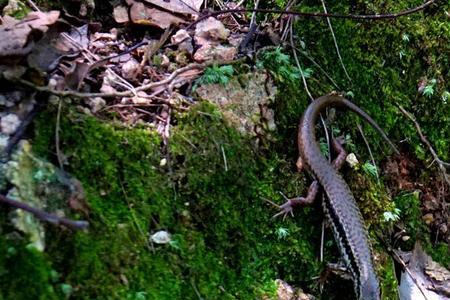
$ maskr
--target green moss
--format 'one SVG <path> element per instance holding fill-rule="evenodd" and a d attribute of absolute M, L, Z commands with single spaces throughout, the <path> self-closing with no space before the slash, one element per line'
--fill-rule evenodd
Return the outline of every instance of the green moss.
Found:
<path fill-rule="evenodd" d="M 281 278 L 313 289 L 318 288 L 310 280 L 319 273 L 320 265 L 317 261 L 318 246 L 310 242 L 319 236 L 320 216 L 313 218 L 309 209 L 297 212 L 295 220 L 275 221 L 270 217 L 277 211 L 260 198 L 265 197 L 282 201 L 277 193 L 279 188 L 290 195 L 299 195 L 303 190 L 302 179 L 291 171 L 292 164 L 275 155 L 264 155 L 253 148 L 252 141 L 228 126 L 215 106 L 204 103 L 192 108 L 189 114 L 177 118 L 178 125 L 173 131 L 169 146 L 170 159 L 167 165 L 160 166 L 163 146 L 160 139 L 156 134 L 145 129 L 129 129 L 97 121 L 92 118 L 64 112 L 61 127 L 61 149 L 71 163 L 67 170 L 83 182 L 90 208 L 89 221 L 91 225 L 88 231 L 74 233 L 51 227 L 47 229 L 46 238 L 47 250 L 42 259 L 60 274 L 58 281 L 49 285 L 60 294 L 71 292 L 73 298 L 146 299 L 196 299 L 200 296 L 210 299 L 251 299 L 263 297 L 275 298 L 274 279 Z M 54 134 L 53 112 L 49 110 L 41 115 L 36 125 L 37 137 L 34 148 L 37 153 L 52 160 L 54 151 L 51 147 Z M 164 245 L 149 244 L 148 236 L 160 229 L 172 233 L 172 242 Z M 42 282 L 50 274 L 50 268 L 46 274 L 36 274 Z M 16 279 L 0 276 L 4 285 Z M 278 234 L 281 228 L 289 233 L 283 237 Z"/>
<path fill-rule="evenodd" d="M 27 247 L 25 243 L 12 236 L 5 236 L 5 230 L 0 238 L 0 299 L 28 299 L 32 298 L 37 299 L 59 299 L 58 295 L 55 289 L 56 285 L 52 277 L 52 271 L 50 259 L 46 255 L 39 252 L 33 248 Z M 5 216 L 2 214 L 2 218 Z"/>
<path fill-rule="evenodd" d="M 450 269 L 450 248 L 448 244 L 446 243 L 441 242 L 439 243 L 438 243 L 432 247 L 428 244 L 426 248 L 427 253 L 431 254 L 432 259 L 448 269 Z"/>
<path fill-rule="evenodd" d="M 344 63 L 352 80 L 347 79 L 340 65 L 326 21 L 303 20 L 296 25 L 296 32 L 305 45 L 305 53 L 314 59 L 337 83 L 338 87 L 334 86 L 326 76 L 303 55 L 300 56 L 303 67 L 314 69 L 314 75 L 308 81 L 309 89 L 314 96 L 320 96 L 333 90 L 350 91 L 354 94 L 354 101 L 369 113 L 389 134 L 395 140 L 409 139 L 411 145 L 421 144 L 413 124 L 400 113 L 396 105 L 399 104 L 415 115 L 423 130 L 442 159 L 449 159 L 450 123 L 450 107 L 442 95 L 450 89 L 449 75 L 450 67 L 449 56 L 444 54 L 450 52 L 450 28 L 448 24 L 448 18 L 445 13 L 450 7 L 448 2 L 429 8 L 423 12 L 389 21 L 367 22 L 357 22 L 353 20 L 332 20 L 333 27 Z M 354 1 L 352 6 L 345 2 L 328 3 L 328 11 L 344 13 L 359 13 L 364 14 L 393 12 L 420 4 L 420 1 L 371 1 Z M 437 82 L 432 97 L 427 97 L 418 91 L 419 84 L 425 77 L 428 82 L 435 78 Z M 322 11 L 320 3 L 306 2 L 301 5 L 302 10 Z M 369 139 L 375 141 L 380 139 L 369 131 Z M 303 85 L 300 80 L 296 86 L 303 90 Z M 430 157 L 430 153 L 425 153 L 421 158 Z M 284 114 L 284 107 L 280 107 Z M 418 148 L 417 155 L 421 154 Z"/>
<path fill-rule="evenodd" d="M 28 273 L 33 288 L 26 291 L 29 297 L 63 298 L 71 294 L 74 299 L 237 299 L 274 298 L 274 278 L 280 278 L 319 295 L 319 289 L 311 279 L 319 274 L 322 266 L 317 260 L 319 249 L 321 215 L 319 206 L 297 211 L 295 219 L 271 220 L 275 212 L 262 198 L 267 198 L 282 202 L 277 190 L 291 196 L 301 195 L 305 190 L 305 175 L 295 173 L 296 144 L 295 138 L 298 119 L 309 101 L 296 72 L 284 58 L 283 68 L 279 70 L 279 97 L 272 107 L 276 110 L 277 138 L 264 151 L 254 149 L 251 141 L 229 126 L 215 107 L 204 103 L 192 108 L 188 115 L 176 116 L 176 126 L 172 128 L 170 143 L 165 147 L 157 135 L 143 128 L 130 129 L 67 112 L 63 114 L 61 129 L 61 148 L 69 163 L 67 170 L 83 182 L 90 207 L 90 230 L 74 233 L 47 226 L 45 254 L 32 252 L 4 237 L 0 240 L 0 251 L 5 254 L 12 245 L 17 252 L 14 256 L 0 255 L 0 288 L 3 298 L 22 299 L 25 291 L 19 288 L 24 276 Z M 441 53 L 449 53 L 449 29 L 444 11 L 449 9 L 448 4 L 443 4 L 438 8 L 427 9 L 425 18 L 418 14 L 392 21 L 356 23 L 350 20 L 333 20 L 333 25 L 345 64 L 353 82 L 347 80 L 339 64 L 326 23 L 314 20 L 304 20 L 295 27 L 306 48 L 301 58 L 303 67 L 314 71 L 307 81 L 313 95 L 320 96 L 333 90 L 352 91 L 355 101 L 381 124 L 395 140 L 408 139 L 412 145 L 420 145 L 414 126 L 399 113 L 395 105 L 400 104 L 416 115 L 423 129 L 443 159 L 447 159 L 450 136 L 449 107 L 441 97 L 450 87 L 448 82 L 449 58 Z M 54 161 L 54 112 L 50 109 L 38 117 L 34 150 L 41 156 Z M 353 174 L 357 180 L 370 189 L 355 191 L 366 202 L 363 211 L 367 216 L 376 211 L 373 221 L 380 217 L 386 201 L 384 188 Z M 395 201 L 405 223 L 413 233 L 425 234 L 418 205 L 400 195 Z M 384 3 L 356 1 L 352 9 L 356 13 L 379 13 L 403 9 L 414 4 L 406 1 Z M 382 259 L 380 265 L 382 286 L 387 299 L 395 299 L 393 270 L 388 259 Z M 164 229 L 172 234 L 172 242 L 164 245 L 149 244 L 149 233 Z M 417 92 L 417 83 L 425 76 L 427 80 L 436 79 L 433 96 L 429 97 Z M 337 261 L 338 254 L 329 234 L 325 244 L 326 261 Z M 376 143 L 380 138 L 370 130 L 366 132 L 377 160 L 384 155 Z M 346 114 L 338 120 L 340 127 L 356 133 L 353 116 Z M 328 11 L 347 13 L 351 7 L 346 2 L 328 3 Z M 357 134 L 353 134 L 356 152 L 367 158 L 364 144 Z M 429 251 L 433 257 L 448 257 L 448 248 L 440 245 Z M 303 11 L 321 11 L 322 7 L 316 2 L 308 1 L 301 6 Z M 337 88 L 305 55 L 312 57 L 337 82 Z M 0 217 L 4 235 L 12 233 L 4 212 Z M 426 153 L 418 146 L 416 152 L 424 157 Z M 17 269 L 20 273 L 10 276 L 6 273 Z M 169 158 L 167 166 L 160 163 L 163 158 Z M 326 294 L 324 298 L 340 297 Z"/>
<path fill-rule="evenodd" d="M 429 230 L 422 220 L 422 213 L 420 209 L 419 190 L 411 193 L 402 193 L 394 199 L 397 206 L 401 212 L 401 221 L 407 234 L 411 237 L 403 246 L 405 248 L 413 249 L 415 242 L 420 241 L 426 253 L 432 257 L 437 262 L 445 267 L 450 268 L 450 248 L 448 244 L 443 242 L 433 243 L 430 240 L 430 234 Z"/>
<path fill-rule="evenodd" d="M 383 275 L 380 279 L 380 285 L 382 293 L 382 300 L 398 300 L 398 283 L 396 278 L 394 265 L 392 260 L 388 257 L 384 257 L 384 258 L 380 272 Z"/>

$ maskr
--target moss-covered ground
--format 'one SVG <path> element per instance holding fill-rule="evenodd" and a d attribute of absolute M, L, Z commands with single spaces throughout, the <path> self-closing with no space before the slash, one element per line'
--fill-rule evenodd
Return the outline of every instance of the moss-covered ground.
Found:
<path fill-rule="evenodd" d="M 68 111 L 63 114 L 60 139 L 62 151 L 68 160 L 67 170 L 83 183 L 91 213 L 86 217 L 91 224 L 88 231 L 76 233 L 46 225 L 46 251 L 41 253 L 27 246 L 27 242 L 9 225 L 7 208 L 0 210 L 0 299 L 249 299 L 274 298 L 274 278 L 280 278 L 317 295 L 319 291 L 316 278 L 323 266 L 319 261 L 321 213 L 319 205 L 296 212 L 296 217 L 284 221 L 271 219 L 276 210 L 261 198 L 283 202 L 277 192 L 282 191 L 289 196 L 303 194 L 308 177 L 295 171 L 296 150 L 295 135 L 298 117 L 307 105 L 308 99 L 299 80 L 290 81 L 283 72 L 278 79 L 278 97 L 273 106 L 276 112 L 277 138 L 263 149 L 255 147 L 253 141 L 228 126 L 217 107 L 204 103 L 193 106 L 187 114 L 178 115 L 167 147 L 156 134 L 144 128 L 125 128 L 110 121 L 104 122 Z M 308 81 L 311 92 L 317 96 L 336 90 L 350 92 L 355 102 L 376 119 L 395 141 L 405 140 L 419 158 L 429 158 L 427 151 L 420 143 L 413 125 L 400 114 L 396 104 L 400 104 L 414 114 L 442 159 L 449 159 L 450 111 L 446 93 L 450 88 L 449 78 L 450 28 L 447 15 L 450 5 L 444 1 L 418 14 L 392 21 L 359 23 L 349 20 L 332 20 L 343 59 L 352 80 L 348 81 L 340 66 L 327 25 L 324 21 L 300 19 L 294 30 L 305 46 L 304 53 L 314 59 L 337 82 L 337 88 L 304 56 L 300 56 L 302 64 L 315 72 Z M 396 299 L 392 264 L 375 238 L 387 225 L 380 224 L 385 202 L 376 202 L 362 211 L 368 220 L 377 251 L 385 299 Z M 395 11 L 418 5 L 422 1 L 329 2 L 328 11 L 368 14 Z M 55 109 L 50 107 L 36 119 L 34 150 L 41 157 L 55 161 L 54 146 Z M 428 231 L 420 221 L 419 201 L 407 201 L 400 195 L 394 199 L 401 216 L 414 236 L 427 241 Z M 350 171 L 355 184 L 351 184 L 366 205 L 375 198 L 388 201 L 386 189 L 362 171 Z M 355 150 L 362 161 L 370 160 L 366 148 L 356 129 L 354 118 L 347 115 L 338 121 L 341 130 L 351 133 Z M 173 235 L 170 244 L 160 245 L 149 243 L 149 234 L 165 229 Z M 378 164 L 384 157 L 386 150 L 378 144 L 379 138 L 368 129 L 366 133 Z M 449 247 L 442 243 L 435 247 L 428 243 L 427 251 L 448 265 Z M 325 246 L 326 261 L 336 261 L 338 257 L 331 235 L 327 234 Z M 322 11 L 316 1 L 302 2 L 302 10 Z M 325 299 L 342 299 L 334 288 L 326 288 Z M 430 88 L 432 93 L 417 92 L 420 81 Z M 281 74 L 275 65 L 265 67 Z M 160 162 L 168 158 L 167 165 Z"/>
<path fill-rule="evenodd" d="M 273 198 L 281 187 L 280 181 L 290 182 L 282 188 L 288 192 L 301 192 L 302 182 L 290 169 L 289 164 L 277 158 L 277 154 L 261 155 L 254 149 L 250 140 L 243 138 L 223 122 L 220 112 L 209 104 L 194 107 L 188 115 L 181 117 L 170 141 L 170 160 L 166 166 L 161 166 L 161 142 L 155 134 L 145 129 L 126 129 L 89 118 L 71 115 L 63 121 L 61 139 L 64 153 L 70 160 L 70 172 L 83 182 L 90 207 L 89 231 L 76 233 L 48 227 L 47 250 L 44 254 L 27 249 L 26 244 L 3 237 L 0 250 L 8 255 L 2 256 L 0 281 L 4 298 L 27 299 L 41 295 L 44 299 L 64 297 L 64 293 L 83 299 L 195 299 L 200 295 L 209 299 L 248 299 L 273 294 L 276 275 L 298 282 L 309 280 L 318 270 L 316 239 L 320 236 L 314 224 L 320 224 L 320 217 L 301 212 L 297 221 L 278 222 L 270 219 L 275 212 L 261 197 Z M 50 111 L 42 115 L 36 126 L 39 139 L 35 139 L 35 151 L 51 158 L 54 125 L 50 121 L 53 115 Z M 163 245 L 150 244 L 148 233 L 165 230 L 172 234 L 172 243 Z M 19 289 L 23 272 L 29 276 L 31 288 Z M 279 232 L 284 226 L 288 234 L 284 237 Z M 226 171 L 221 148 L 226 155 L 227 167 Z M 2 234 L 8 236 L 7 226 Z M 15 276 L 8 270 L 21 273 Z"/>

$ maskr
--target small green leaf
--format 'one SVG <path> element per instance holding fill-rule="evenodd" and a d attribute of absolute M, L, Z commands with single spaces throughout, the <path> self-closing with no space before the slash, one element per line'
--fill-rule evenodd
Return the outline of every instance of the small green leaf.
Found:
<path fill-rule="evenodd" d="M 289 235 L 289 231 L 288 229 L 283 227 L 279 227 L 276 231 L 276 232 L 278 239 L 284 239 Z"/>
<path fill-rule="evenodd" d="M 375 178 L 377 178 L 378 177 L 377 168 L 372 164 L 368 162 L 367 162 L 362 165 L 362 167 L 363 171 L 367 174 Z"/>
<path fill-rule="evenodd" d="M 64 284 L 64 283 L 60 285 L 61 290 L 63 294 L 67 297 L 68 297 L 72 294 L 73 290 L 73 287 L 69 284 Z"/>
<path fill-rule="evenodd" d="M 408 34 L 404 33 L 403 32 L 402 39 L 403 41 L 408 42 L 410 41 L 410 38 Z"/>
<path fill-rule="evenodd" d="M 355 95 L 354 94 L 352 91 L 347 91 L 345 94 L 347 97 L 354 98 Z"/>
<path fill-rule="evenodd" d="M 432 85 L 428 85 L 424 88 L 423 93 L 423 95 L 429 98 L 432 96 L 433 96 L 434 92 L 434 87 Z"/>

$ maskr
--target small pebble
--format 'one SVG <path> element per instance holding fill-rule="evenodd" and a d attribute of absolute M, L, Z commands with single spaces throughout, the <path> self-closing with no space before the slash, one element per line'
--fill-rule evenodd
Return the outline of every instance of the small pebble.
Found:
<path fill-rule="evenodd" d="M 21 121 L 20 120 L 16 114 L 7 114 L 6 116 L 2 117 L 0 122 L 1 132 L 7 135 L 12 135 L 17 129 L 20 125 Z"/>
<path fill-rule="evenodd" d="M 159 231 L 152 235 L 151 235 L 150 239 L 154 242 L 158 244 L 165 244 L 170 242 L 171 240 L 171 235 L 166 231 Z"/>

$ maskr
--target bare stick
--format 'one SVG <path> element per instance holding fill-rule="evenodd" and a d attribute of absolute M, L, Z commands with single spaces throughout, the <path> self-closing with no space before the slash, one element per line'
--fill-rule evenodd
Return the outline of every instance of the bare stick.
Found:
<path fill-rule="evenodd" d="M 415 126 L 421 140 L 428 148 L 433 157 L 434 161 L 438 164 L 438 167 L 442 173 L 444 179 L 450 187 L 450 179 L 448 173 L 447 175 L 446 167 L 450 166 L 447 162 L 442 161 L 438 156 L 434 149 L 423 133 L 420 126 L 414 116 L 403 108 L 400 104 L 398 106 L 401 112 L 413 122 Z"/>
<path fill-rule="evenodd" d="M 61 170 L 64 170 L 63 165 L 64 162 L 60 147 L 60 121 L 62 106 L 63 99 L 59 97 L 56 122 L 55 127 L 55 142 L 56 154 L 59 166 Z"/>
<path fill-rule="evenodd" d="M 360 124 L 357 124 L 357 126 L 369 152 L 369 153 L 371 160 L 372 163 L 375 168 L 375 171 L 378 183 L 380 183 L 379 175 L 378 173 L 378 169 L 376 166 L 374 158 L 369 144 L 366 138 L 362 128 Z"/>
<path fill-rule="evenodd" d="M 306 91 L 311 101 L 314 101 L 314 98 L 310 92 L 308 88 L 308 87 L 305 76 L 304 75 L 303 69 L 298 58 L 296 51 L 294 48 L 293 34 L 292 23 L 290 25 L 290 42 L 294 51 L 293 52 L 294 58 L 298 68 L 299 68 L 302 79 L 303 84 Z"/>
<path fill-rule="evenodd" d="M 34 10 L 38 12 L 42 12 L 41 11 L 37 5 L 31 0 L 27 0 L 28 3 L 33 9 Z"/>
<path fill-rule="evenodd" d="M 39 86 L 29 81 L 17 77 L 14 81 L 25 86 L 32 88 L 37 91 L 50 93 L 58 96 L 65 97 L 89 98 L 100 97 L 104 98 L 125 97 L 131 97 L 135 94 L 131 91 L 127 91 L 110 93 L 99 93 L 101 92 L 87 93 L 79 92 L 70 90 L 62 91 L 55 90 L 47 86 Z M 212 61 L 201 64 L 199 63 L 193 63 L 182 68 L 176 70 L 163 80 L 156 82 L 152 82 L 135 88 L 135 92 L 144 91 L 148 90 L 164 85 L 168 84 L 181 74 L 190 70 L 197 69 L 204 69 L 212 65 L 217 64 L 217 65 L 232 64 L 242 61 L 242 59 L 231 61 Z"/>
<path fill-rule="evenodd" d="M 226 173 L 228 170 L 228 166 L 227 159 L 223 146 L 221 145 L 220 147 L 221 149 L 224 162 L 224 167 Z"/>
<path fill-rule="evenodd" d="M 343 62 L 340 52 L 336 37 L 332 26 L 331 21 L 329 17 L 326 17 L 327 22 L 332 36 L 337 54 L 341 65 L 343 69 L 346 76 L 351 83 L 352 81 Z M 328 13 L 327 10 L 325 3 L 325 0 L 321 0 L 324 11 L 324 13 Z"/>
<path fill-rule="evenodd" d="M 13 207 L 18 208 L 33 214 L 37 218 L 42 221 L 48 222 L 55 225 L 62 225 L 68 228 L 75 230 L 79 230 L 87 228 L 89 224 L 87 221 L 80 220 L 80 221 L 68 219 L 69 218 L 62 217 L 56 216 L 58 215 L 48 213 L 38 208 L 32 207 L 22 202 L 14 200 L 5 196 L 0 194 L 0 203 L 3 203 Z"/>
<path fill-rule="evenodd" d="M 303 69 L 298 58 L 296 49 L 294 46 L 293 37 L 292 22 L 290 25 L 290 40 L 291 46 L 293 50 L 294 58 L 296 62 L 297 66 L 300 70 L 301 75 L 304 86 L 307 93 L 311 101 L 314 101 L 314 98 L 310 92 L 308 88 L 308 87 L 305 76 L 304 77 Z M 322 124 L 323 124 L 326 137 L 329 156 L 329 161 L 331 161 L 330 140 L 329 134 L 324 120 L 322 116 L 323 115 L 320 116 L 321 120 Z"/>
<path fill-rule="evenodd" d="M 429 300 L 421 286 L 406 264 L 402 258 L 394 251 L 391 252 L 394 258 L 402 267 L 405 271 L 409 275 L 413 282 L 417 287 L 421 293 L 424 297 L 424 299 Z"/>
<path fill-rule="evenodd" d="M 360 20 L 375 20 L 394 19 L 403 16 L 415 13 L 424 9 L 437 1 L 435 0 L 430 0 L 416 7 L 395 13 L 368 15 L 340 14 L 325 13 L 313 12 L 307 12 L 289 11 L 274 9 L 235 9 L 223 10 L 209 13 L 200 17 L 195 21 L 186 27 L 186 29 L 189 29 L 196 24 L 210 17 L 231 13 L 238 13 L 253 12 L 264 13 L 287 14 L 312 18 L 312 17 L 331 18 L 349 19 Z"/>

